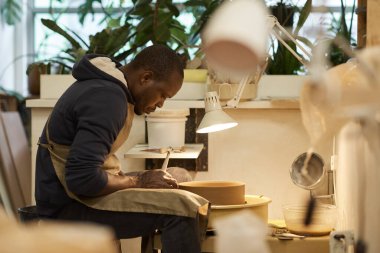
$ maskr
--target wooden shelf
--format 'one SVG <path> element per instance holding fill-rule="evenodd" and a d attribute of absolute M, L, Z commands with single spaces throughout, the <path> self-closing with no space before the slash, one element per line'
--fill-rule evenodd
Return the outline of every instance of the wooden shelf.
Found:
<path fill-rule="evenodd" d="M 149 148 L 147 144 L 137 144 L 125 154 L 124 153 L 124 158 L 141 158 L 158 159 L 162 158 L 163 160 L 166 156 L 166 153 L 161 154 L 161 153 L 156 152 L 142 151 Z M 170 156 L 171 159 L 194 159 L 198 158 L 199 155 L 203 149 L 204 145 L 202 144 L 185 144 L 185 151 L 179 153 L 173 152 Z"/>
<path fill-rule="evenodd" d="M 269 99 L 256 100 L 246 101 L 242 101 L 239 103 L 237 108 L 222 108 L 225 109 L 299 109 L 299 98 L 267 98 Z M 200 100 L 166 100 L 163 108 L 173 109 L 178 108 L 204 108 L 204 101 Z M 223 107 L 223 102 L 222 105 Z"/>
<path fill-rule="evenodd" d="M 299 98 L 276 98 L 274 97 L 269 99 L 254 100 L 250 101 L 243 101 L 239 103 L 238 108 L 223 108 L 228 110 L 241 109 L 299 109 Z M 204 108 L 204 100 L 169 100 L 165 101 L 163 109 L 191 108 Z M 26 107 L 45 108 L 53 108 L 57 100 L 55 99 L 30 99 L 26 101 Z"/>

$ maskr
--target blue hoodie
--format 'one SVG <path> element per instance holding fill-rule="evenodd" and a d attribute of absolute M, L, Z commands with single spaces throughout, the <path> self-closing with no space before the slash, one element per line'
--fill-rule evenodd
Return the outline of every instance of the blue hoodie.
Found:
<path fill-rule="evenodd" d="M 104 188 L 107 183 L 107 176 L 101 167 L 126 119 L 128 110 L 128 103 L 134 103 L 123 76 L 118 69 L 121 65 L 113 60 L 106 64 L 113 70 L 109 72 L 105 72 L 92 63 L 93 59 L 105 56 L 95 55 L 87 55 L 74 65 L 72 74 L 77 81 L 72 84 L 59 99 L 52 111 L 48 127 L 50 139 L 55 143 L 70 146 L 70 150 L 65 169 L 67 185 L 70 191 L 79 196 L 93 197 Z M 43 216 L 53 217 L 66 205 L 75 200 L 69 199 L 56 175 L 47 149 L 39 147 L 37 152 L 36 161 L 35 196 L 38 213 Z M 42 143 L 46 143 L 46 124 L 40 138 Z M 114 76 L 115 71 L 120 75 Z"/>

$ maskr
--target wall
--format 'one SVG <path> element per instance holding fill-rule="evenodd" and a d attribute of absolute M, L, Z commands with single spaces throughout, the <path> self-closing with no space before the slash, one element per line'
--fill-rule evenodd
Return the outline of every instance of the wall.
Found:
<path fill-rule="evenodd" d="M 292 183 L 289 174 L 289 169 L 294 159 L 309 148 L 309 142 L 307 134 L 302 124 L 300 109 L 290 109 L 286 106 L 282 109 L 230 109 L 225 111 L 240 124 L 236 127 L 225 131 L 209 134 L 209 167 L 207 172 L 192 172 L 194 180 L 233 180 L 246 182 L 246 194 L 262 194 L 272 199 L 272 203 L 269 206 L 269 219 L 282 219 L 282 204 L 304 201 L 308 196 L 308 191 L 299 188 Z M 144 170 L 145 164 L 143 159 L 125 159 L 124 154 L 136 144 L 145 142 L 145 122 L 143 116 L 135 116 L 135 118 L 129 139 L 122 147 L 117 154 L 121 161 L 124 171 L 131 171 Z M 26 104 L 32 108 L 32 114 L 33 143 L 37 143 L 37 139 L 55 101 L 51 99 L 44 99 L 36 101 L 30 100 Z M 315 151 L 321 155 L 327 164 L 332 151 L 332 144 L 327 142 Z M 278 91 L 276 95 L 281 98 L 284 93 L 288 97 L 296 97 L 299 93 L 300 86 L 292 89 L 282 83 L 276 85 L 286 90 L 288 93 Z M 123 248 L 128 247 L 127 252 L 138 252 L 139 239 L 129 241 L 123 240 Z M 266 86 L 259 90 L 259 95 L 264 98 L 274 94 L 270 86 Z M 36 148 L 35 144 L 32 149 L 32 157 L 35 157 Z"/>
<path fill-rule="evenodd" d="M 300 154 L 308 150 L 309 146 L 309 139 L 302 122 L 300 109 L 283 101 L 294 101 L 300 92 L 302 80 L 296 81 L 287 77 L 272 83 L 268 82 L 263 85 L 259 85 L 258 96 L 262 99 L 270 97 L 277 99 L 277 103 L 267 102 L 259 108 L 232 109 L 224 110 L 240 124 L 236 128 L 209 134 L 208 161 L 208 172 L 192 172 L 193 180 L 231 180 L 242 181 L 246 183 L 246 194 L 264 195 L 272 199 L 269 209 L 269 217 L 273 219 L 282 218 L 281 205 L 288 203 L 292 203 L 305 200 L 308 196 L 309 192 L 294 185 L 289 177 L 289 169 L 294 159 Z M 124 154 L 136 144 L 145 143 L 145 124 L 144 117 L 136 114 L 130 136 L 128 140 L 117 153 L 125 171 L 136 171 L 145 169 L 145 159 L 124 159 Z M 42 99 L 37 101 L 29 100 L 26 104 L 32 108 L 32 127 L 33 131 L 32 138 L 32 143 L 36 143 L 38 137 L 54 103 L 53 99 Z M 315 151 L 321 154 L 326 164 L 329 163 L 332 150 L 332 143 L 326 142 Z M 36 146 L 32 145 L 32 152 L 33 160 L 36 152 Z M 289 98 L 284 100 L 284 96 Z M 167 102 L 165 107 L 169 106 Z"/>
<path fill-rule="evenodd" d="M 309 196 L 309 192 L 294 185 L 289 176 L 289 169 L 294 159 L 309 148 L 309 140 L 306 132 L 302 124 L 300 110 L 296 109 L 231 109 L 226 112 L 239 123 L 238 127 L 223 131 L 209 134 L 209 166 L 207 172 L 192 172 L 193 180 L 233 180 L 246 182 L 246 194 L 264 195 L 272 199 L 269 209 L 269 218 L 278 219 L 282 218 L 281 205 L 303 201 Z M 143 159 L 124 159 L 123 154 L 136 143 L 144 143 L 144 137 L 145 131 L 143 127 L 144 121 L 143 117 L 137 117 L 132 128 L 131 137 L 118 154 L 126 171 L 140 170 L 144 169 Z M 329 163 L 332 150 L 332 143 L 327 143 L 316 150 L 323 158 L 326 164 Z"/>
<path fill-rule="evenodd" d="M 265 195 L 273 200 L 269 207 L 269 217 L 273 219 L 282 218 L 282 214 L 281 205 L 288 203 L 294 203 L 303 200 L 308 197 L 309 192 L 294 185 L 289 176 L 289 170 L 294 159 L 309 148 L 309 142 L 308 137 L 303 127 L 299 110 L 269 109 L 242 109 L 228 111 L 229 115 L 238 121 L 239 125 L 232 129 L 221 132 L 213 133 L 209 135 L 209 167 L 208 172 L 202 173 L 198 173 L 194 176 L 196 180 L 234 180 L 246 182 L 246 194 Z M 327 142 L 326 145 L 317 151 L 328 163 L 331 148 Z"/>
<path fill-rule="evenodd" d="M 191 172 L 194 180 L 230 180 L 243 181 L 246 185 L 246 194 L 265 195 L 273 200 L 269 207 L 269 219 L 282 219 L 282 204 L 301 202 L 309 197 L 309 191 L 300 188 L 293 184 L 289 174 L 289 170 L 294 159 L 300 154 L 307 151 L 310 146 L 309 139 L 302 122 L 300 109 L 289 109 L 285 106 L 281 109 L 230 109 L 225 111 L 240 124 L 236 128 L 209 134 L 208 160 L 208 172 Z M 294 99 L 299 95 L 304 79 L 295 79 L 290 76 L 276 77 L 275 82 L 270 82 L 268 77 L 264 77 L 260 83 L 258 91 L 258 98 L 265 99 L 269 97 L 286 98 Z M 144 121 L 143 117 L 136 117 L 131 135 L 134 140 L 129 140 L 119 152 L 123 166 L 127 171 L 144 169 L 144 163 L 135 161 L 140 159 L 123 159 L 123 152 L 125 152 L 136 143 L 144 143 L 145 131 L 143 127 Z M 328 167 L 332 150 L 332 142 L 327 142 L 317 147 L 316 152 L 320 154 Z M 318 190 L 319 194 L 327 194 L 327 184 L 323 184 Z"/>

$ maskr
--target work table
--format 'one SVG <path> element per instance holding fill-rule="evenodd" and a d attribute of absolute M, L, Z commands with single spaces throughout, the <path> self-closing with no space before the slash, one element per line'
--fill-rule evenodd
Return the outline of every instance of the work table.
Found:
<path fill-rule="evenodd" d="M 303 239 L 299 239 L 295 238 L 290 240 L 281 240 L 277 238 L 271 236 L 267 236 L 267 245 L 269 246 L 271 253 L 329 253 L 329 236 L 315 237 L 307 237 Z M 217 236 L 211 235 L 212 236 L 207 236 L 202 245 L 202 252 L 216 252 L 216 244 Z M 156 235 L 154 239 L 154 249 L 161 249 L 160 235 Z M 236 252 L 238 252 L 238 248 L 236 248 Z"/>

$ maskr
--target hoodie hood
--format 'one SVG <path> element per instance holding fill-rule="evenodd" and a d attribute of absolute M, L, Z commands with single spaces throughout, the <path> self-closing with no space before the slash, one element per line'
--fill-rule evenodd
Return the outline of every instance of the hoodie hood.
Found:
<path fill-rule="evenodd" d="M 129 101 L 133 103 L 132 97 L 128 88 L 127 82 L 123 73 L 119 69 L 122 65 L 118 62 L 113 59 L 108 57 L 104 55 L 94 54 L 89 54 L 84 56 L 83 56 L 81 60 L 75 63 L 72 72 L 74 78 L 79 81 L 84 81 L 88 80 L 95 79 L 107 80 L 118 84 L 125 92 L 127 96 Z"/>

